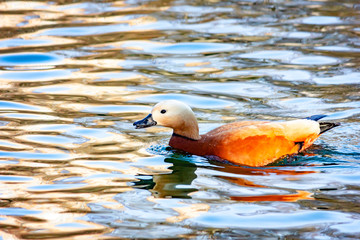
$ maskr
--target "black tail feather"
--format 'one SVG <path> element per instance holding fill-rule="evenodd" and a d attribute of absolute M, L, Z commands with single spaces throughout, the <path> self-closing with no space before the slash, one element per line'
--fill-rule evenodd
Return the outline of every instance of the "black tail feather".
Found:
<path fill-rule="evenodd" d="M 310 120 L 317 121 L 327 116 L 328 115 L 315 115 L 305 118 L 306 119 Z"/>
<path fill-rule="evenodd" d="M 333 128 L 342 125 L 339 123 L 323 122 L 318 123 L 320 124 L 320 134 L 321 134 Z M 305 118 L 306 119 L 310 120 L 317 121 L 327 116 L 328 115 L 315 115 Z"/>
<path fill-rule="evenodd" d="M 318 123 L 320 124 L 320 134 L 321 134 L 333 128 L 342 125 L 339 123 L 337 123 L 323 122 Z"/>

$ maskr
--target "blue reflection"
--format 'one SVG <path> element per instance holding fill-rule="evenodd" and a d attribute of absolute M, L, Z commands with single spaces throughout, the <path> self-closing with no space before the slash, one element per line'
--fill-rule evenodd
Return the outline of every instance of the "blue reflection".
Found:
<path fill-rule="evenodd" d="M 20 161 L 10 160 L 0 160 L 0 165 L 16 164 L 20 163 L 18 162 Z M 0 156 L 1 158 L 1 154 Z"/>
<path fill-rule="evenodd" d="M 70 76 L 71 72 L 70 70 L 47 70 L 45 71 L 40 70 L 36 71 L 22 71 L 4 72 L 0 74 L 0 77 L 5 79 L 14 80 L 40 80 L 49 79 L 49 80 L 60 77 L 65 78 L 69 76 Z"/>
<path fill-rule="evenodd" d="M 34 111 L 39 110 L 39 109 L 33 106 L 31 106 L 24 104 L 14 102 L 6 101 L 0 101 L 0 109 L 5 110 L 3 109 L 14 110 L 36 110 Z"/>
<path fill-rule="evenodd" d="M 197 224 L 219 228 L 228 228 L 230 227 L 235 228 L 258 229 L 281 229 L 297 227 L 320 225 L 326 223 L 333 223 L 350 222 L 349 214 L 332 211 L 327 212 L 323 211 L 298 211 L 300 212 L 286 213 L 277 213 L 257 214 L 249 216 L 234 213 L 234 212 L 226 214 L 225 212 L 213 213 L 206 213 L 194 219 Z"/>
<path fill-rule="evenodd" d="M 91 166 L 98 166 L 99 168 L 104 167 L 102 166 L 108 167 L 114 170 L 121 170 L 128 169 L 130 168 L 129 164 L 121 162 L 111 161 L 84 161 L 83 163 L 86 167 L 86 165 Z"/>
<path fill-rule="evenodd" d="M 70 155 L 69 154 L 53 153 L 43 153 L 23 152 L 8 152 L 0 151 L 0 158 L 5 158 L 24 159 L 38 159 L 57 160 L 64 160 L 69 159 Z"/>
<path fill-rule="evenodd" d="M 37 93 L 57 93 L 66 92 L 70 90 L 72 88 L 68 87 L 57 86 L 55 87 L 43 87 L 39 89 L 36 89 L 32 92 Z"/>
<path fill-rule="evenodd" d="M 309 16 L 311 17 L 307 17 L 302 20 L 302 23 L 306 24 L 323 25 L 327 25 L 340 24 L 344 22 L 338 17 L 332 16 Z"/>
<path fill-rule="evenodd" d="M 75 143 L 79 141 L 79 139 L 75 139 L 63 136 L 57 135 L 58 136 L 46 135 L 34 135 L 30 136 L 27 136 L 27 139 L 35 142 L 44 143 L 49 143 L 66 144 L 70 144 Z"/>
<path fill-rule="evenodd" d="M 74 222 L 70 222 L 72 223 L 66 223 L 55 225 L 58 227 L 63 227 L 78 228 L 88 228 L 89 226 L 87 225 Z"/>
<path fill-rule="evenodd" d="M 333 57 L 321 56 L 306 56 L 302 57 L 296 58 L 290 61 L 291 64 L 306 65 L 330 65 L 339 63 L 341 61 L 338 59 Z"/>
<path fill-rule="evenodd" d="M 0 65 L 5 66 L 29 65 L 40 64 L 52 63 L 60 60 L 62 59 L 58 56 L 52 54 L 46 53 L 17 53 L 15 54 L 8 54 L 0 55 Z"/>
<path fill-rule="evenodd" d="M 110 25 L 94 26 L 90 26 L 82 27 L 84 26 L 76 27 L 69 27 L 55 28 L 49 29 L 43 32 L 41 35 L 50 36 L 78 36 L 89 35 L 102 34 L 114 32 L 125 31 L 131 30 L 131 26 L 127 24 L 117 24 L 115 25 Z"/>
<path fill-rule="evenodd" d="M 219 52 L 230 51 L 235 49 L 235 46 L 231 44 L 219 43 L 177 43 L 179 44 L 174 44 L 166 46 L 163 46 L 151 49 L 151 52 L 157 53 L 174 54 L 192 54 L 208 52 Z"/>
<path fill-rule="evenodd" d="M 0 46 L 1 48 L 14 47 L 19 47 L 33 45 L 47 44 L 50 43 L 50 40 L 43 40 L 27 39 L 15 38 L 17 39 L 12 39 L 0 41 Z"/>
<path fill-rule="evenodd" d="M 77 188 L 83 187 L 87 185 L 88 184 L 82 183 L 76 183 L 72 184 L 55 184 L 43 185 L 33 186 L 28 188 L 29 190 L 42 191 L 52 191 L 65 190 Z"/>
<path fill-rule="evenodd" d="M 0 181 L 7 182 L 19 182 L 30 181 L 33 179 L 30 177 L 17 176 L 5 175 L 0 175 Z"/>
<path fill-rule="evenodd" d="M 38 214 L 42 212 L 40 211 L 30 210 L 22 208 L 1 208 L 0 211 L 0 215 L 15 216 L 23 216 L 27 215 Z"/>

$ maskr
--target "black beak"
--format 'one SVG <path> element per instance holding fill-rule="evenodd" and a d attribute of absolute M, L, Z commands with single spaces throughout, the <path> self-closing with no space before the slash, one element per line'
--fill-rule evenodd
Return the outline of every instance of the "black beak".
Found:
<path fill-rule="evenodd" d="M 157 124 L 157 122 L 153 120 L 152 115 L 153 114 L 149 114 L 149 115 L 144 118 L 144 119 L 134 122 L 133 125 L 137 129 L 141 128 L 145 128 L 153 126 Z"/>

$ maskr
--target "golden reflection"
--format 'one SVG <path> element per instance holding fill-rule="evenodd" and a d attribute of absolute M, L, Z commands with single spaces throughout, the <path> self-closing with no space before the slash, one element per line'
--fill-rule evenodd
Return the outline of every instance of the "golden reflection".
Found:
<path fill-rule="evenodd" d="M 130 94 L 126 96 L 124 96 L 124 101 L 129 102 L 134 101 L 141 97 L 151 96 L 151 93 L 154 93 L 154 90 L 141 90 L 137 91 L 132 93 L 134 94 Z M 135 117 L 134 119 L 136 119 Z"/>
<path fill-rule="evenodd" d="M 224 71 L 222 70 L 217 68 L 213 68 L 210 67 L 206 68 L 201 68 L 195 71 L 198 73 L 220 73 Z"/>
<path fill-rule="evenodd" d="M 0 150 L 11 151 L 19 151 L 29 150 L 32 148 L 25 144 L 21 144 L 16 142 L 12 140 L 0 140 Z M 3 137 L 2 133 L 1 136 Z"/>
<path fill-rule="evenodd" d="M 297 190 L 296 193 L 292 194 L 283 194 L 273 195 L 253 196 L 233 196 L 229 198 L 232 200 L 250 202 L 273 201 L 294 202 L 301 200 L 314 200 L 314 198 L 310 196 L 313 194 L 307 191 L 303 191 Z"/>
<path fill-rule="evenodd" d="M 129 176 L 129 181 L 136 181 L 138 180 L 134 178 L 131 176 L 144 175 L 152 175 L 161 173 L 160 175 L 165 173 L 169 173 L 168 165 L 152 166 L 129 166 L 129 164 L 123 165 L 122 164 L 117 162 L 118 161 L 103 161 L 99 160 L 98 162 L 91 162 L 83 160 L 76 160 L 71 162 L 76 166 L 83 166 L 85 170 L 86 169 L 97 169 L 101 170 L 102 169 L 116 171 L 125 174 L 125 176 L 121 176 L 126 179 L 126 176 Z M 133 156 L 135 159 L 135 157 L 139 158 L 137 156 Z M 132 187 L 128 187 L 129 190 Z"/>
<path fill-rule="evenodd" d="M 37 15 L 41 17 L 37 18 L 33 18 L 26 21 L 22 26 L 27 28 L 31 27 L 48 26 L 52 26 L 53 24 L 53 23 L 50 19 L 57 19 L 65 15 L 63 14 L 48 12 L 39 12 L 41 11 L 37 12 Z M 48 19 L 48 20 L 44 20 L 47 19 Z"/>
<path fill-rule="evenodd" d="M 210 65 L 212 63 L 210 62 L 189 62 L 184 64 L 186 65 L 184 66 L 189 67 L 197 67 L 206 65 Z"/>
<path fill-rule="evenodd" d="M 108 47 L 112 49 L 113 50 L 127 49 L 130 50 L 145 50 L 145 48 L 150 48 L 164 46 L 168 46 L 172 45 L 170 43 L 158 42 L 147 40 L 134 40 L 130 41 L 121 41 L 108 43 L 104 44 L 101 44 L 93 45 L 98 48 L 103 48 Z"/>
<path fill-rule="evenodd" d="M 22 20 L 17 23 L 13 21 L 17 18 L 12 17 L 15 15 L 9 15 L 9 23 L 8 21 L 9 27 L 13 27 L 15 26 L 24 28 L 27 27 L 36 27 L 49 25 L 53 25 L 55 23 L 49 20 L 58 19 L 67 15 L 62 11 L 58 11 L 57 6 L 55 5 L 50 5 L 45 2 L 37 1 L 39 2 L 33 1 L 5 1 L 0 3 L 0 9 L 6 9 L 11 12 L 23 11 L 27 11 L 31 10 L 31 15 L 37 14 L 35 15 L 39 17 L 25 18 L 25 14 L 21 15 Z M 5 17 L 5 21 L 1 21 L 3 24 L 7 22 Z M 0 26 L 2 25 L 0 22 Z"/>
<path fill-rule="evenodd" d="M 12 81 L 4 81 L 2 79 L 0 82 L 0 89 L 5 90 L 5 89 L 9 89 L 13 88 L 13 84 Z M 1 79 L 1 75 L 0 75 L 0 79 Z M 1 70 L 0 73 L 1 74 Z"/>
<path fill-rule="evenodd" d="M 308 171 L 304 170 L 298 171 L 289 169 L 273 168 L 247 168 L 221 164 L 226 168 L 222 168 L 222 171 L 230 173 L 234 173 L 240 175 L 245 175 L 253 176 L 260 175 L 267 176 L 273 174 L 280 175 L 289 176 L 284 179 L 288 181 L 297 180 L 300 178 L 293 176 L 299 176 L 308 174 L 317 173 L 317 171 Z M 311 192 L 300 190 L 296 190 L 297 193 L 291 194 L 262 195 L 258 196 L 231 196 L 230 199 L 238 201 L 247 201 L 251 202 L 256 201 L 287 201 L 294 202 L 300 200 L 309 200 L 314 199 L 311 197 L 312 193 Z M 217 176 L 218 177 L 226 180 L 237 185 L 245 187 L 270 188 L 265 185 L 257 184 L 244 178 L 239 177 Z"/>
<path fill-rule="evenodd" d="M 31 234 L 38 236 L 52 234 L 73 234 L 77 232 L 85 232 L 94 231 L 103 232 L 109 230 L 107 227 L 93 223 L 79 220 L 85 214 L 92 210 L 86 205 L 90 202 L 97 202 L 101 201 L 106 202 L 108 206 L 113 204 L 120 209 L 122 207 L 117 202 L 113 200 L 113 194 L 105 194 L 99 195 L 98 191 L 91 193 L 90 189 L 84 190 L 80 189 L 53 190 L 54 192 L 44 190 L 34 191 L 30 190 L 32 186 L 44 186 L 44 184 L 54 184 L 52 179 L 61 180 L 56 176 L 59 176 L 59 169 L 54 168 L 46 168 L 46 172 L 48 180 L 40 177 L 44 175 L 35 176 L 29 181 L 20 182 L 13 184 L 4 184 L 1 188 L 1 199 L 23 199 L 20 201 L 10 201 L 6 207 L 24 209 L 28 209 L 36 212 L 26 214 L 26 216 L 6 217 L 1 222 L 1 226 L 17 226 L 21 225 L 23 229 L 44 229 Z M 108 186 L 111 182 L 89 182 L 96 185 L 92 187 L 101 186 Z M 15 236 L 22 236 L 30 234 L 28 230 L 16 232 Z M 85 172 L 83 168 L 77 170 L 84 174 Z M 46 222 L 46 229 L 43 227 Z M 52 173 L 48 170 L 53 169 Z M 73 195 L 76 191 L 76 196 Z M 121 185 L 119 182 L 117 185 Z"/>
<path fill-rule="evenodd" d="M 145 25 L 153 23 L 157 21 L 158 20 L 154 17 L 150 16 L 143 16 L 141 17 L 132 19 L 126 22 L 131 26 L 134 26 Z"/>
<path fill-rule="evenodd" d="M 121 70 L 121 68 L 120 63 L 121 63 L 126 60 L 118 59 L 87 59 L 83 60 L 77 59 L 68 58 L 64 60 L 65 64 L 72 66 L 85 66 L 82 68 L 82 72 L 75 72 L 73 73 L 75 78 L 84 78 L 85 71 L 83 70 L 90 70 L 90 66 L 93 70 L 93 67 L 97 67 L 100 69 L 105 69 L 114 68 L 120 70 Z M 89 80 L 98 78 L 94 75 L 89 75 L 90 79 Z"/>
<path fill-rule="evenodd" d="M 129 157 L 131 160 L 135 155 L 136 157 L 135 153 L 130 152 L 129 150 L 139 148 L 143 144 L 139 142 L 131 141 L 126 135 L 113 133 L 107 131 L 103 131 L 98 134 L 93 136 L 84 134 L 82 137 L 87 139 L 87 141 L 83 143 L 76 149 L 76 153 L 98 155 L 96 154 L 100 154 L 104 157 L 108 155 L 109 156 L 116 155 L 120 159 L 126 159 Z M 82 128 L 78 128 L 79 130 Z"/>
<path fill-rule="evenodd" d="M 4 231 L 0 231 L 0 236 L 2 239 L 11 240 L 18 240 L 19 238 L 15 236 L 11 232 L 15 231 L 13 230 L 7 230 L 7 232 Z M 13 229 L 17 229 L 17 226 L 7 225 L 6 222 L 3 226 L 11 229 L 11 228 Z"/>
<path fill-rule="evenodd" d="M 90 18 L 87 16 L 92 14 L 89 14 L 85 16 L 87 17 L 81 17 L 81 16 L 77 18 L 81 23 L 103 23 L 114 24 L 126 23 L 129 21 L 127 20 L 123 20 L 124 18 L 124 16 L 99 16 L 92 18 Z"/>
<path fill-rule="evenodd" d="M 107 232 L 111 231 L 111 229 L 102 225 L 86 221 L 75 219 L 82 216 L 79 214 L 73 214 L 61 213 L 59 214 L 54 214 L 52 218 L 48 220 L 46 228 L 42 227 L 44 223 L 43 222 L 39 223 L 32 222 L 23 224 L 24 230 L 15 235 L 17 235 L 22 238 L 31 239 L 48 238 L 52 238 L 62 236 L 67 236 L 85 234 L 92 233 L 92 237 L 96 238 L 97 235 L 101 235 Z M 71 216 L 73 218 L 66 218 L 67 215 Z M 30 229 L 38 229 L 34 231 Z"/>
<path fill-rule="evenodd" d="M 164 6 L 164 5 L 163 1 L 154 1 L 148 4 L 141 4 L 143 5 L 132 7 L 134 6 L 124 6 L 124 2 L 122 1 L 117 1 L 113 3 L 113 7 L 121 7 L 121 9 L 119 9 L 116 11 L 114 12 L 120 13 L 125 12 L 129 13 L 130 12 L 136 14 L 144 14 L 144 13 L 148 14 L 154 12 L 159 12 L 168 10 L 171 7 L 169 6 Z"/>
<path fill-rule="evenodd" d="M 180 215 L 167 218 L 167 221 L 173 223 L 180 222 L 186 219 L 190 218 L 194 218 L 200 216 L 200 215 L 209 211 L 210 207 L 208 204 L 204 204 L 200 203 L 196 204 L 197 203 L 193 204 L 187 205 L 183 207 L 178 207 L 172 208 Z"/>
<path fill-rule="evenodd" d="M 269 167 L 255 168 L 249 167 L 235 166 L 224 163 L 218 162 L 214 162 L 214 164 L 219 165 L 221 171 L 229 173 L 241 174 L 242 175 L 262 175 L 267 176 L 272 174 L 279 175 L 289 175 L 293 176 L 300 175 L 304 175 L 313 173 L 317 173 L 320 171 L 308 170 L 298 170 L 286 169 L 286 167 Z M 218 170 L 218 167 L 214 169 Z"/>
<path fill-rule="evenodd" d="M 25 173 L 25 175 L 21 176 L 15 176 L 18 177 L 28 177 L 29 180 L 24 181 L 18 180 L 16 181 L 17 178 L 15 178 L 15 181 L 0 181 L 0 195 L 3 200 L 7 199 L 26 198 L 30 198 L 31 194 L 28 193 L 27 188 L 32 186 L 34 185 L 38 185 L 42 184 L 42 179 L 35 177 L 31 176 L 29 173 Z M 12 165 L 2 166 L 2 169 L 7 169 L 8 172 L 16 171 L 16 164 Z M 16 201 L 14 202 L 10 202 L 11 206 L 14 207 L 22 207 L 22 202 L 18 202 Z M 34 167 L 28 166 L 23 166 L 24 169 L 28 170 L 32 170 L 36 168 L 36 166 Z M 15 175 L 10 175 L 13 176 Z"/>
<path fill-rule="evenodd" d="M 117 86 L 113 87 L 99 86 L 86 85 L 78 83 L 67 83 L 65 84 L 57 84 L 56 87 L 52 86 L 53 87 L 44 86 L 36 87 L 32 87 L 22 90 L 26 93 L 33 94 L 33 93 L 40 94 L 48 94 L 57 95 L 57 94 L 61 95 L 66 94 L 64 95 L 85 96 L 89 96 L 95 99 L 106 101 L 104 100 L 110 100 L 107 98 L 117 98 L 120 96 L 125 95 L 130 93 L 126 87 Z M 60 107 L 66 108 L 66 105 L 64 106 L 64 102 L 53 102 Z M 78 105 L 82 109 L 83 104 L 74 103 L 74 106 Z"/>
<path fill-rule="evenodd" d="M 79 147 L 81 145 L 78 143 L 74 143 L 69 140 L 71 140 L 70 138 L 67 142 L 63 143 L 56 142 L 56 136 L 63 137 L 60 135 L 41 135 L 33 134 L 31 135 L 24 135 L 16 137 L 16 140 L 25 143 L 30 143 L 33 145 L 41 146 L 42 145 L 49 147 L 53 146 L 54 147 L 58 147 L 64 149 L 70 150 L 71 149 L 75 149 Z M 43 137 L 46 139 L 42 140 L 36 139 L 38 140 L 31 139 L 31 137 Z M 49 136 L 54 137 L 52 141 L 45 137 Z M 54 152 L 46 150 L 47 151 L 42 151 L 45 153 L 54 153 Z"/>
<path fill-rule="evenodd" d="M 124 16 L 103 16 L 94 18 L 84 17 L 80 17 L 77 19 L 83 23 L 102 23 L 121 24 L 127 24 L 130 26 L 137 26 L 150 24 L 155 22 L 158 20 L 154 17 L 150 16 L 144 16 L 127 19 L 126 20 Z M 129 29 L 130 33 L 132 31 L 136 31 L 136 29 Z"/>
<path fill-rule="evenodd" d="M 17 25 L 24 21 L 25 20 L 24 15 L 20 15 L 12 14 L 7 15 L 2 13 L 1 17 L 0 26 L 2 28 L 11 28 L 15 25 Z M 4 33 L 0 33 L 0 37 L 4 36 Z M 0 4 L 0 9 L 4 9 L 5 8 L 1 8 L 1 2 Z"/>
<path fill-rule="evenodd" d="M 113 199 L 113 194 L 133 190 L 128 186 L 126 181 L 117 181 L 117 177 L 103 177 L 97 178 L 96 175 L 104 175 L 103 171 L 93 170 L 81 167 L 66 167 L 58 168 L 56 163 L 52 167 L 38 168 L 28 181 L 18 182 L 11 184 L 4 182 L 0 182 L 0 193 L 2 199 L 21 199 L 21 201 L 15 201 L 3 202 L 2 207 L 28 209 L 36 212 L 30 212 L 24 216 L 6 217 L 0 221 L 1 226 L 8 226 L 11 233 L 20 238 L 33 238 L 55 236 L 90 233 L 95 233 L 102 234 L 111 230 L 111 228 L 91 222 L 80 220 L 79 219 L 89 212 L 92 212 L 87 203 L 96 203 L 100 202 L 104 203 L 104 207 L 118 210 L 124 207 Z M 56 181 L 66 180 L 70 176 L 80 176 L 84 179 L 82 182 L 88 185 L 76 188 L 56 189 L 57 185 Z M 50 184 L 55 188 L 49 189 L 43 188 L 33 189 L 34 186 L 45 186 Z M 16 229 L 21 225 L 22 230 L 12 231 L 12 225 Z M 35 165 L 29 164 L 35 169 Z M 131 182 L 131 177 L 127 180 Z M 37 229 L 33 233 L 32 229 Z M 101 187 L 105 190 L 100 191 Z M 24 164 L 20 164 L 24 168 Z M 0 236 L 4 236 L 0 232 Z M 43 227 L 46 223 L 46 228 Z M 65 171 L 66 173 L 60 173 Z"/>
<path fill-rule="evenodd" d="M 1 228 L 5 231 L 1 231 L 0 229 L 0 239 L 9 240 L 16 240 L 20 239 L 18 236 L 19 230 L 22 223 L 23 222 L 22 219 L 18 219 L 17 217 L 7 216 L 0 221 L 0 224 Z"/>
<path fill-rule="evenodd" d="M 47 5 L 47 4 L 43 2 L 39 1 L 2 1 L 4 2 L 0 2 L 0 9 L 5 9 L 15 11 L 27 10 L 32 9 L 42 9 L 40 8 Z M 14 23 L 13 24 L 14 26 Z"/>
<path fill-rule="evenodd" d="M 296 193 L 292 194 L 278 194 L 272 195 L 248 196 L 231 196 L 230 198 L 231 200 L 242 201 L 250 202 L 265 201 L 278 201 L 295 202 L 299 200 L 311 200 L 315 199 L 310 196 L 314 193 L 312 193 L 307 191 L 296 190 Z M 219 177 L 237 185 L 247 187 L 265 188 L 269 188 L 270 187 L 264 185 L 256 184 L 253 182 L 243 178 L 227 177 L 223 176 L 219 176 Z M 290 180 L 294 180 L 294 178 L 293 178 Z M 285 179 L 289 181 L 290 179 Z"/>
<path fill-rule="evenodd" d="M 258 184 L 256 184 L 253 182 L 249 180 L 243 178 L 235 177 L 218 176 L 218 177 L 226 180 L 240 186 L 249 187 L 266 188 L 266 186 Z"/>
<path fill-rule="evenodd" d="M 92 73 L 91 74 L 95 76 L 89 78 L 89 79 L 91 83 L 104 84 L 114 82 L 124 82 L 130 85 L 147 84 L 155 84 L 155 82 L 151 79 L 141 74 L 137 73 L 117 71 L 108 71 L 104 72 L 100 72 Z M 90 75 L 90 73 L 86 74 Z"/>
<path fill-rule="evenodd" d="M 17 48 L 24 48 L 24 45 L 28 48 L 42 47 L 47 46 L 72 45 L 71 44 L 77 43 L 77 40 L 73 39 L 51 36 L 37 36 L 35 37 L 33 33 L 29 34 L 23 34 L 19 35 L 20 39 L 24 40 L 24 44 L 15 45 L 13 46 L 0 46 L 0 50 L 5 50 L 3 51 L 7 52 L 7 50 L 12 50 L 12 51 Z M 9 38 L 7 39 L 1 39 L 5 41 L 7 40 L 11 41 L 13 39 Z"/>
<path fill-rule="evenodd" d="M 30 161 L 32 160 L 25 160 L 19 159 L 21 160 L 18 160 L 20 165 L 26 167 L 24 168 L 33 169 L 38 169 L 51 167 L 51 164 L 46 163 L 37 161 L 36 160 Z"/>

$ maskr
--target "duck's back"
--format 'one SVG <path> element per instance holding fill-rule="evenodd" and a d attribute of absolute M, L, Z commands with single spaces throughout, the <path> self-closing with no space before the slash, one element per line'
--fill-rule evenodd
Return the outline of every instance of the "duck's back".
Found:
<path fill-rule="evenodd" d="M 236 122 L 222 126 L 211 131 L 203 136 L 204 144 L 208 143 L 210 146 L 208 152 L 219 157 L 238 164 L 242 164 L 252 166 L 262 166 L 270 163 L 286 155 L 296 153 L 305 149 L 315 141 L 320 132 L 319 123 L 309 120 L 295 120 L 284 122 L 253 122 L 249 121 L 243 122 Z"/>

